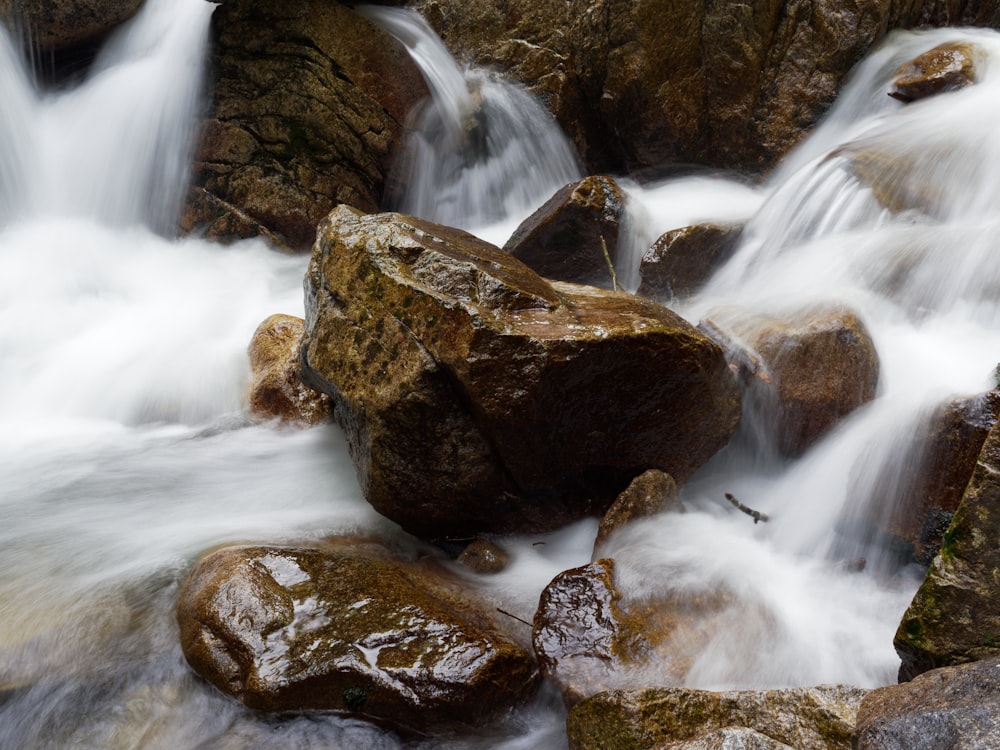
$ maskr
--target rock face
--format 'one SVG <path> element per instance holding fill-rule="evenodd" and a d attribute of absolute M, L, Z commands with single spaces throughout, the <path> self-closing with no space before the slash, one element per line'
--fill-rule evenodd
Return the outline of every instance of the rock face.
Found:
<path fill-rule="evenodd" d="M 331 419 L 332 413 L 329 397 L 308 388 L 301 382 L 299 355 L 301 341 L 304 331 L 304 319 L 284 315 L 272 315 L 261 324 L 254 333 L 248 352 L 253 379 L 251 385 L 249 400 L 250 409 L 256 416 L 313 424 Z"/>
<path fill-rule="evenodd" d="M 617 497 L 603 517 L 594 544 L 595 554 L 609 537 L 617 530 L 633 520 L 666 512 L 684 512 L 677 485 L 671 476 L 655 469 L 651 469 L 634 479 L 626 490 Z"/>
<path fill-rule="evenodd" d="M 994 427 L 990 432 L 977 459 L 977 464 L 950 526 L 945 533 L 941 550 L 932 562 L 924 581 L 903 617 L 893 643 L 901 657 L 900 680 L 908 680 L 928 670 L 1000 655 L 1000 592 L 996 583 L 1000 574 L 1000 549 L 995 542 L 1000 535 L 1000 430 Z"/>
<path fill-rule="evenodd" d="M 592 171 L 624 172 L 676 161 L 755 171 L 772 165 L 806 134 L 828 108 L 850 68 L 890 29 L 921 24 L 998 25 L 1000 7 L 970 0 L 945 3 L 934 0 L 860 0 L 846 4 L 829 0 L 769 0 L 751 5 L 663 0 L 421 0 L 416 4 L 456 54 L 506 69 L 546 100 Z"/>
<path fill-rule="evenodd" d="M 143 0 L 33 0 L 29 2 L 18 0 L 0 0 L 0 19 L 10 28 L 23 29 L 37 48 L 46 52 L 80 46 L 98 39 L 135 15 L 143 4 Z"/>
<path fill-rule="evenodd" d="M 220 690 L 235 697 L 251 708 L 267 711 L 333 710 L 397 727 L 419 729 L 446 724 L 476 725 L 523 699 L 535 684 L 537 675 L 531 656 L 498 631 L 484 614 L 448 593 L 425 568 L 388 559 L 383 549 L 347 544 L 322 547 L 226 547 L 201 560 L 184 584 L 177 608 L 183 651 L 191 666 Z"/>
<path fill-rule="evenodd" d="M 379 511 L 417 535 L 433 538 L 556 528 L 572 519 L 601 513 L 634 477 L 649 468 L 661 468 L 681 482 L 728 441 L 738 422 L 738 390 L 718 345 L 663 307 L 626 294 L 546 281 L 501 250 L 463 232 L 395 214 L 364 216 L 340 206 L 321 226 L 306 280 L 307 330 L 303 345 L 303 379 L 333 397 L 366 498 Z"/>
<path fill-rule="evenodd" d="M 734 367 L 740 370 L 743 381 L 753 392 L 746 397 L 762 426 L 773 434 L 775 445 L 784 455 L 800 455 L 850 413 L 874 397 L 879 375 L 879 359 L 870 335 L 861 320 L 852 311 L 839 307 L 818 307 L 780 318 L 743 317 L 730 323 L 729 328 L 736 334 L 728 347 Z M 743 350 L 736 341 L 746 342 Z"/>
<path fill-rule="evenodd" d="M 876 689 L 866 696 L 858 713 L 855 750 L 939 750 L 943 748 L 1000 748 L 1000 660 L 991 660 L 934 670 L 920 675 L 911 682 Z"/>
<path fill-rule="evenodd" d="M 379 206 L 393 152 L 409 109 L 426 94 L 426 86 L 402 45 L 341 3 L 306 0 L 272 3 L 261 0 L 227 0 L 213 13 L 213 100 L 196 157 L 192 198 L 183 225 L 216 236 L 245 236 L 261 229 L 294 249 L 308 249 L 315 237 L 315 226 L 336 204 L 345 203 L 370 211 Z"/>
<path fill-rule="evenodd" d="M 889 95 L 901 101 L 907 103 L 933 95 L 955 90 L 975 83 L 977 75 L 976 66 L 977 58 L 982 59 L 983 53 L 970 43 L 950 43 L 937 46 L 903 65 L 894 73 Z"/>
<path fill-rule="evenodd" d="M 572 709 L 567 720 L 570 750 L 645 750 L 670 746 L 668 742 L 687 741 L 729 727 L 747 728 L 799 750 L 850 750 L 857 711 L 867 691 L 847 686 L 821 686 L 780 690 L 713 692 L 682 688 L 655 688 L 643 690 L 604 692 L 580 703 Z"/>
<path fill-rule="evenodd" d="M 713 634 L 710 620 L 729 605 L 728 595 L 695 592 L 665 596 L 652 601 L 627 602 L 614 581 L 615 561 L 605 558 L 585 566 L 560 573 L 543 591 L 533 623 L 533 645 L 543 675 L 559 688 L 568 706 L 603 691 L 643 684 L 680 684 L 700 646 L 704 646 Z"/>
<path fill-rule="evenodd" d="M 698 291 L 716 269 L 721 267 L 735 253 L 741 233 L 741 228 L 704 224 L 671 230 L 660 237 L 642 257 L 640 265 L 640 284 L 636 293 L 641 296 L 665 303 L 679 297 L 686 297 Z"/>
<path fill-rule="evenodd" d="M 573 283 L 588 284 L 608 289 L 617 288 L 616 271 L 619 226 L 624 214 L 624 195 L 612 178 L 605 176 L 593 176 L 564 187 L 522 223 L 513 233 L 503 249 L 546 278 Z"/>

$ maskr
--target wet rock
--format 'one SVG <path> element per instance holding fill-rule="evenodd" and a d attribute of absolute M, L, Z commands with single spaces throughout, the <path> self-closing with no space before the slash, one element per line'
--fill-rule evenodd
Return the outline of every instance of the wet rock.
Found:
<path fill-rule="evenodd" d="M 571 710 L 567 720 L 570 750 L 586 750 L 613 747 L 617 750 L 643 750 L 660 747 L 669 742 L 692 740 L 720 729 L 738 727 L 750 729 L 797 750 L 850 750 L 857 711 L 867 691 L 846 685 L 777 690 L 713 692 L 683 688 L 654 688 L 642 690 L 618 690 L 602 693 L 580 703 Z"/>
<path fill-rule="evenodd" d="M 459 555 L 456 560 L 458 564 L 480 574 L 495 574 L 501 572 L 507 568 L 509 561 L 507 553 L 498 545 L 483 539 L 477 539 L 470 543 Z"/>
<path fill-rule="evenodd" d="M 249 400 L 250 411 L 260 417 L 313 424 L 329 420 L 333 414 L 328 395 L 314 391 L 303 384 L 300 377 L 299 352 L 304 329 L 304 319 L 279 314 L 270 316 L 256 329 L 248 349 L 252 378 Z"/>
<path fill-rule="evenodd" d="M 879 375 L 879 359 L 870 335 L 860 319 L 847 308 L 826 306 L 806 309 L 780 318 L 757 315 L 734 317 L 725 322 L 707 321 L 706 330 L 722 331 L 718 337 L 725 340 L 732 366 L 739 372 L 748 392 L 744 399 L 749 408 L 758 411 L 757 418 L 782 454 L 793 456 L 800 455 L 848 415 L 874 397 Z"/>
<path fill-rule="evenodd" d="M 336 204 L 345 203 L 370 211 L 379 206 L 395 147 L 402 137 L 402 125 L 412 107 L 426 94 L 425 84 L 402 45 L 341 3 L 316 3 L 309 0 L 270 3 L 259 0 L 226 0 L 213 15 L 212 103 L 195 159 L 193 184 L 218 200 L 214 203 L 195 192 L 185 220 L 187 228 L 209 227 L 215 234 L 224 234 L 236 208 L 239 218 L 232 230 L 243 237 L 257 224 L 292 248 L 306 250 L 315 238 L 315 226 Z"/>
<path fill-rule="evenodd" d="M 542 276 L 555 280 L 592 285 L 608 289 L 617 288 L 618 233 L 624 210 L 624 195 L 612 178 L 605 176 L 590 176 L 577 183 L 565 186 L 522 223 L 513 233 L 503 249 L 526 264 Z"/>
<path fill-rule="evenodd" d="M 375 545 L 334 543 L 310 547 L 234 547 L 221 549 L 202 559 L 185 582 L 176 608 L 184 654 L 190 665 L 213 685 L 252 708 L 268 712 L 335 711 L 397 727 L 422 730 L 443 725 L 478 725 L 522 700 L 534 687 L 537 675 L 531 656 L 496 628 L 486 611 L 456 597 L 437 571 L 392 559 Z"/>
<path fill-rule="evenodd" d="M 901 658 L 900 680 L 908 680 L 930 669 L 1000 656 L 1000 591 L 996 583 L 1000 575 L 1000 550 L 996 543 L 1000 533 L 1000 431 L 995 425 L 989 432 L 959 506 L 943 538 L 941 549 L 932 562 L 924 580 L 903 617 L 894 639 L 894 645 Z"/>
<path fill-rule="evenodd" d="M 265 239 L 276 249 L 291 251 L 284 238 L 280 237 L 244 211 L 200 187 L 191 187 L 179 223 L 179 230 L 182 235 L 195 235 L 223 243 L 258 237 Z"/>
<path fill-rule="evenodd" d="M 741 233 L 741 228 L 703 224 L 672 230 L 662 235 L 642 257 L 640 265 L 640 283 L 636 293 L 641 296 L 664 303 L 679 297 L 683 298 L 697 292 L 710 276 L 728 260 L 736 250 Z"/>
<path fill-rule="evenodd" d="M 855 750 L 939 750 L 943 748 L 1000 748 L 1000 660 L 989 660 L 933 670 L 917 676 L 912 682 L 872 690 L 865 698 L 858 713 Z"/>
<path fill-rule="evenodd" d="M 133 17 L 143 4 L 143 0 L 34 0 L 27 2 L 16 0 L 0 0 L 0 18 L 8 28 L 18 29 L 39 50 L 48 52 L 76 47 L 98 40 L 118 26 Z"/>
<path fill-rule="evenodd" d="M 868 529 L 867 536 L 876 534 L 889 537 L 907 550 L 906 557 L 927 566 L 940 549 L 943 535 L 960 503 L 966 486 L 974 471 L 979 454 L 988 434 L 1000 416 L 1000 393 L 991 391 L 975 397 L 950 401 L 934 411 L 916 434 L 900 459 L 883 468 L 870 490 L 851 489 L 847 495 L 859 498 L 858 507 L 848 524 L 861 523 Z"/>
<path fill-rule="evenodd" d="M 307 276 L 307 331 L 303 346 L 303 377 L 310 386 L 332 395 L 366 499 L 378 510 L 418 536 L 434 538 L 551 529 L 583 516 L 600 514 L 637 474 L 656 466 L 682 482 L 730 439 L 739 415 L 737 387 L 718 346 L 664 307 L 626 294 L 547 281 L 501 250 L 461 231 L 394 214 L 364 216 L 340 206 L 321 226 Z"/>
<path fill-rule="evenodd" d="M 728 606 L 730 598 L 722 593 L 689 592 L 658 597 L 654 600 L 628 602 L 615 584 L 615 560 L 604 558 L 585 566 L 560 573 L 542 593 L 533 626 L 533 645 L 543 675 L 559 688 L 568 706 L 605 690 L 630 687 L 636 684 L 681 684 L 694 656 L 713 634 L 711 620 Z"/>
<path fill-rule="evenodd" d="M 789 746 L 751 729 L 733 727 L 718 730 L 690 740 L 676 742 L 672 742 L 657 746 L 656 750 L 795 750 Z"/>
<path fill-rule="evenodd" d="M 901 65 L 893 75 L 890 86 L 889 95 L 906 103 L 931 96 L 956 90 L 975 83 L 977 76 L 977 61 L 983 59 L 984 53 L 973 44 L 965 42 L 953 42 L 940 45 Z"/>
<path fill-rule="evenodd" d="M 684 512 L 677 485 L 671 476 L 654 469 L 643 473 L 634 479 L 625 491 L 618 496 L 604 515 L 600 524 L 594 545 L 596 559 L 598 551 L 612 534 L 632 520 L 667 512 Z"/>

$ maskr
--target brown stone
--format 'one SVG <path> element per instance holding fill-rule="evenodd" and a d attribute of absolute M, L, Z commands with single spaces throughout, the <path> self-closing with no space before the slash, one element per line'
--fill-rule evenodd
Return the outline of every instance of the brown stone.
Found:
<path fill-rule="evenodd" d="M 718 338 L 725 339 L 732 365 L 739 372 L 747 389 L 753 389 L 753 393 L 744 400 L 759 411 L 759 420 L 783 455 L 799 456 L 849 414 L 874 398 L 880 369 L 878 356 L 871 337 L 863 323 L 852 311 L 842 307 L 821 306 L 807 309 L 780 318 L 760 315 L 733 317 L 724 324 L 708 320 L 705 328 L 720 332 Z M 736 336 L 726 336 L 727 329 Z"/>
<path fill-rule="evenodd" d="M 741 228 L 703 224 L 672 230 L 662 235 L 642 257 L 640 265 L 640 283 L 636 294 L 663 303 L 689 296 L 698 291 L 714 272 L 720 268 L 735 252 L 741 235 Z"/>
<path fill-rule="evenodd" d="M 676 315 L 658 305 L 627 294 L 547 281 L 511 256 L 465 232 L 394 214 L 362 216 L 341 206 L 322 224 L 307 276 L 307 318 L 303 376 L 311 386 L 333 396 L 366 498 L 375 508 L 417 535 L 434 538 L 557 528 L 573 519 L 602 513 L 635 476 L 655 466 L 682 482 L 728 441 L 736 427 L 739 409 L 737 387 L 718 346 Z"/>
<path fill-rule="evenodd" d="M 644 750 L 661 747 L 669 742 L 692 740 L 723 728 L 736 727 L 751 729 L 776 741 L 800 750 L 851 750 L 854 725 L 859 706 L 867 691 L 856 687 L 827 685 L 816 687 L 776 690 L 715 692 L 685 688 L 653 688 L 642 690 L 615 690 L 599 694 L 576 705 L 570 712 L 567 722 L 570 750 Z"/>
<path fill-rule="evenodd" d="M 532 657 L 497 629 L 485 607 L 458 598 L 443 578 L 443 572 L 390 558 L 386 551 L 371 544 L 334 542 L 312 547 L 226 547 L 202 559 L 183 585 L 177 608 L 182 648 L 191 667 L 219 689 L 257 710 L 270 712 L 335 711 L 400 728 L 423 730 L 444 725 L 480 725 L 527 697 L 538 680 Z"/>
<path fill-rule="evenodd" d="M 1000 660 L 990 659 L 960 666 L 937 669 L 919 675 L 912 682 L 884 687 L 872 691 L 865 697 L 858 712 L 855 750 L 940 750 L 944 748 L 1000 748 Z"/>
<path fill-rule="evenodd" d="M 971 43 L 953 42 L 940 45 L 901 65 L 894 74 L 890 86 L 889 95 L 905 103 L 966 87 L 975 83 L 977 76 L 977 59 L 983 58 L 983 52 Z"/>
<path fill-rule="evenodd" d="M 313 424 L 329 420 L 333 414 L 328 395 L 311 390 L 301 380 L 299 359 L 301 340 L 304 333 L 304 319 L 279 314 L 270 316 L 257 327 L 248 349 L 252 378 L 249 400 L 251 412 L 260 417 Z"/>
<path fill-rule="evenodd" d="M 633 520 L 648 517 L 667 512 L 684 512 L 677 485 L 671 476 L 654 469 L 643 473 L 634 479 L 625 491 L 617 497 L 602 518 L 594 544 L 594 555 L 596 560 L 599 550 L 613 533 Z"/>
<path fill-rule="evenodd" d="M 480 574 L 495 574 L 501 572 L 507 568 L 509 561 L 508 555 L 500 546 L 483 539 L 477 539 L 472 542 L 461 552 L 456 560 L 458 564 Z"/>
<path fill-rule="evenodd" d="M 134 16 L 143 4 L 143 0 L 32 0 L 28 2 L 21 0 L 0 0 L 0 18 L 9 28 L 22 29 L 33 45 L 39 50 L 50 51 L 71 48 L 95 41 Z"/>
<path fill-rule="evenodd" d="M 308 249 L 315 238 L 315 226 L 336 204 L 345 203 L 372 211 L 380 205 L 394 150 L 404 134 L 402 126 L 411 108 L 427 94 L 423 80 L 403 46 L 342 3 L 305 0 L 271 3 L 260 0 L 226 0 L 213 15 L 212 106 L 204 125 L 194 167 L 194 184 L 216 199 L 215 203 L 196 194 L 185 221 L 187 228 L 209 227 L 215 234 L 225 234 L 234 214 L 240 218 L 231 229 L 239 237 L 259 226 L 296 250 Z"/>
<path fill-rule="evenodd" d="M 566 185 L 522 223 L 512 234 L 503 249 L 544 277 L 556 280 L 596 286 L 607 289 L 617 288 L 616 270 L 619 226 L 624 214 L 624 195 L 612 178 L 605 176 L 590 176 L 575 184 Z"/>

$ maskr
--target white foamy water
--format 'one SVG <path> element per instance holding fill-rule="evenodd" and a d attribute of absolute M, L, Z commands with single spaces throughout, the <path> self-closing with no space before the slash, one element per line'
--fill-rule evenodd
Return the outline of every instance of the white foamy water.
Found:
<path fill-rule="evenodd" d="M 178 586 L 198 555 L 222 543 L 306 540 L 333 534 L 366 534 L 415 545 L 363 502 L 340 432 L 332 426 L 300 431 L 252 421 L 242 410 L 249 375 L 244 350 L 256 325 L 273 312 L 301 314 L 304 259 L 277 255 L 255 241 L 227 247 L 163 237 L 182 197 L 211 5 L 201 0 L 149 0 L 141 16 L 106 49 L 84 83 L 60 94 L 36 92 L 5 36 L 0 42 L 0 475 L 0 748 L 170 748 L 495 748 L 537 750 L 564 747 L 563 709 L 550 693 L 481 736 L 421 743 L 334 716 L 261 717 L 195 679 L 181 655 L 173 613 Z M 656 596 L 669 588 L 726 593 L 733 605 L 718 617 L 710 644 L 694 656 L 685 683 L 710 687 L 751 687 L 843 681 L 870 686 L 894 680 L 892 633 L 915 585 L 912 576 L 845 572 L 836 527 L 853 485 L 899 457 L 898 447 L 917 415 L 949 394 L 986 388 L 997 350 L 997 265 L 989 259 L 997 202 L 990 176 L 971 156 L 989 142 L 994 128 L 991 65 L 979 88 L 904 107 L 882 98 L 887 74 L 899 62 L 958 32 L 900 36 L 861 69 L 828 123 L 763 190 L 716 179 L 636 189 L 635 234 L 644 237 L 697 220 L 750 221 L 743 248 L 706 290 L 681 311 L 695 321 L 720 309 L 772 310 L 828 298 L 853 304 L 873 331 L 884 368 L 878 399 L 795 463 L 764 460 L 740 439 L 684 489 L 690 513 L 638 523 L 611 541 L 629 597 Z M 949 198 L 929 212 L 895 215 L 872 208 L 871 196 L 827 154 L 860 137 L 897 154 L 896 128 L 906 135 L 903 157 L 931 155 L 927 181 Z M 490 602 L 529 621 L 542 588 L 558 572 L 587 562 L 597 523 L 589 520 L 550 535 L 504 540 L 513 562 L 505 573 L 478 584 Z M 520 168 L 490 152 L 468 181 L 440 183 L 441 202 L 461 206 L 466 195 L 486 193 L 498 219 L 510 222 L 574 176 L 528 173 L 538 195 L 504 181 Z M 521 152 L 531 162 L 552 143 L 530 129 L 511 136 L 503 152 Z M 470 90 L 468 73 L 459 70 L 466 91 L 494 133 L 488 78 Z M 756 526 L 720 501 L 727 490 L 774 519 Z M 496 105 L 528 120 L 518 93 Z M 992 50 L 994 35 L 969 34 Z"/>

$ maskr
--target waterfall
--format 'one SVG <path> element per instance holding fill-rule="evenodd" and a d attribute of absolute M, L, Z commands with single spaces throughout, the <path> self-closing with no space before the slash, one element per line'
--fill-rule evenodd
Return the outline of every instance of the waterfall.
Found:
<path fill-rule="evenodd" d="M 408 550 L 416 543 L 365 504 L 340 433 L 333 425 L 297 431 L 254 422 L 243 412 L 247 343 L 258 323 L 275 311 L 301 315 L 305 258 L 277 255 L 255 240 L 226 247 L 168 236 L 184 190 L 212 5 L 202 0 L 147 0 L 142 12 L 113 38 L 78 85 L 62 91 L 38 90 L 9 37 L 0 34 L 0 497 L 0 748 L 67 748 L 416 748 L 536 750 L 565 747 L 564 708 L 546 692 L 503 725 L 469 737 L 408 741 L 370 725 L 329 715 L 261 718 L 193 676 L 181 655 L 174 614 L 178 586 L 197 556 L 224 543 L 310 541 L 333 535 L 375 535 Z M 700 687 L 772 687 L 838 681 L 873 687 L 896 680 L 892 634 L 917 584 L 913 569 L 878 564 L 879 548 L 845 536 L 840 522 L 855 502 L 867 501 L 886 466 L 905 473 L 916 421 L 951 394 L 972 394 L 989 387 L 1000 346 L 1000 267 L 991 256 L 1000 203 L 992 166 L 999 101 L 995 68 L 987 60 L 979 83 L 965 90 L 904 106 L 883 95 L 888 77 L 898 64 L 946 39 L 968 39 L 996 58 L 1000 48 L 993 32 L 949 31 L 896 34 L 858 69 L 828 119 L 761 188 L 716 175 L 629 187 L 633 257 L 660 232 L 695 221 L 747 222 L 741 246 L 703 291 L 677 308 L 690 321 L 792 309 L 831 299 L 854 307 L 871 331 L 883 366 L 878 396 L 797 460 L 755 452 L 753 423 L 682 490 L 688 513 L 637 521 L 610 542 L 627 597 L 656 597 L 670 592 L 725 593 L 730 603 L 686 668 L 685 684 Z M 460 69 L 413 14 L 384 7 L 365 11 L 409 46 L 433 89 L 401 167 L 399 209 L 460 226 L 510 225 L 579 173 L 566 140 L 524 91 L 485 73 Z M 550 534 L 502 540 L 512 565 L 480 587 L 503 610 L 530 621 L 541 590 L 557 573 L 589 561 L 597 522 L 590 519 Z M 726 491 L 772 518 L 757 526 L 722 501 Z M 858 167 L 858 154 L 894 166 L 875 177 Z M 635 679 L 663 674 L 665 665 L 652 662 Z M 864 573 L 843 564 L 857 556 L 871 561 Z"/>
<path fill-rule="evenodd" d="M 496 75 L 472 68 L 462 71 L 427 23 L 413 11 L 381 6 L 364 6 L 359 11 L 401 40 L 420 69 L 432 94 L 412 115 L 408 128 L 412 131 L 393 174 L 394 191 L 388 208 L 448 225 L 475 231 L 501 245 L 515 227 L 559 188 L 581 177 L 572 147 L 550 114 L 525 89 Z"/>

